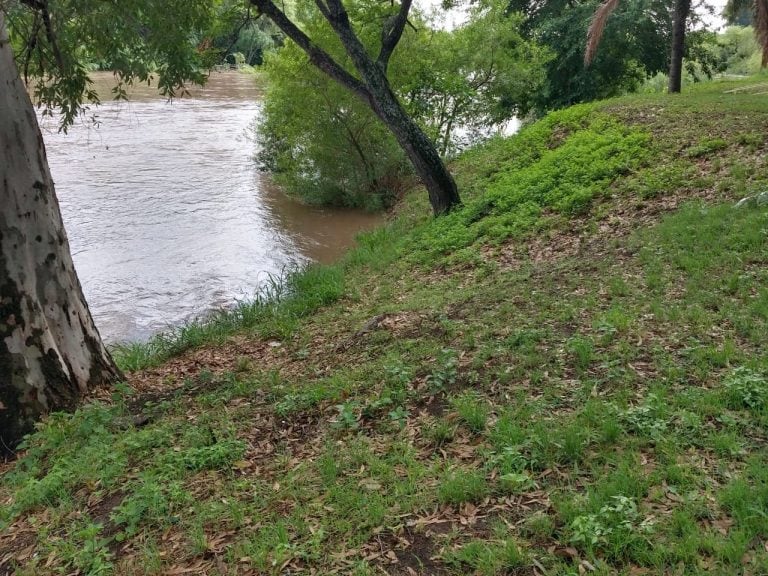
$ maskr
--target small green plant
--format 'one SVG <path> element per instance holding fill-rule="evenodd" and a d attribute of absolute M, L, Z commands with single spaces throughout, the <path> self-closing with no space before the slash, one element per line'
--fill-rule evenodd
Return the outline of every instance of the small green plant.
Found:
<path fill-rule="evenodd" d="M 286 394 L 282 399 L 275 403 L 275 412 L 279 417 L 283 418 L 301 409 L 304 397 L 299 394 Z"/>
<path fill-rule="evenodd" d="M 115 536 L 115 541 L 122 541 L 135 535 L 148 525 L 163 526 L 179 522 L 179 518 L 174 513 L 179 507 L 191 503 L 191 497 L 182 487 L 180 482 L 152 476 L 146 476 L 133 490 L 112 512 L 111 518 L 114 523 L 121 526 L 122 530 Z"/>
<path fill-rule="evenodd" d="M 554 520 L 547 514 L 543 512 L 539 512 L 533 514 L 526 519 L 521 528 L 523 535 L 530 537 L 541 539 L 550 538 L 554 533 L 556 528 Z"/>
<path fill-rule="evenodd" d="M 338 429 L 349 429 L 354 430 L 359 427 L 358 418 L 359 407 L 357 402 L 353 401 L 348 401 L 343 404 L 337 405 L 336 408 L 338 412 L 337 416 L 333 423 L 333 426 Z"/>
<path fill-rule="evenodd" d="M 449 564 L 464 568 L 470 568 L 473 574 L 484 576 L 499 576 L 512 573 L 526 565 L 528 560 L 517 544 L 511 538 L 500 541 L 473 540 L 460 548 L 446 555 L 445 560 Z"/>
<path fill-rule="evenodd" d="M 399 363 L 395 363 L 385 366 L 385 380 L 388 386 L 398 389 L 405 389 L 410 382 L 412 377 L 411 369 Z"/>
<path fill-rule="evenodd" d="M 242 440 L 230 439 L 216 442 L 210 445 L 193 447 L 187 449 L 182 452 L 176 453 L 168 459 L 174 462 L 180 464 L 192 471 L 209 470 L 217 470 L 227 468 L 234 462 L 242 458 L 246 448 L 246 444 Z"/>
<path fill-rule="evenodd" d="M 430 442 L 434 448 L 438 449 L 453 440 L 456 432 L 456 426 L 452 423 L 444 419 L 438 419 L 428 426 L 425 431 L 425 436 Z"/>
<path fill-rule="evenodd" d="M 728 146 L 727 142 L 721 138 L 708 138 L 703 140 L 696 145 L 688 149 L 687 154 L 689 157 L 694 158 L 705 156 L 713 152 L 724 149 Z"/>
<path fill-rule="evenodd" d="M 768 405 L 768 380 L 761 374 L 744 367 L 739 367 L 734 370 L 725 378 L 724 383 L 727 405 L 731 408 L 736 409 L 747 408 L 753 410 L 759 410 Z"/>
<path fill-rule="evenodd" d="M 363 416 L 367 418 L 373 418 L 381 411 L 386 408 L 391 407 L 394 403 L 393 399 L 388 394 L 384 393 L 367 403 L 366 403 L 362 410 Z"/>
<path fill-rule="evenodd" d="M 485 476 L 479 472 L 468 470 L 456 470 L 444 476 L 441 481 L 438 487 L 438 499 L 443 503 L 457 505 L 466 502 L 471 502 L 475 503 L 479 502 L 489 494 L 490 490 Z"/>
<path fill-rule="evenodd" d="M 451 386 L 455 383 L 458 376 L 458 356 L 455 351 L 448 349 L 442 349 L 436 360 L 435 366 L 427 378 L 430 389 L 434 392 L 442 391 Z"/>
<path fill-rule="evenodd" d="M 653 521 L 642 519 L 634 499 L 622 495 L 612 496 L 610 502 L 601 507 L 597 513 L 577 516 L 570 524 L 570 540 L 575 544 L 582 545 L 588 550 L 604 545 L 614 538 L 622 541 L 634 533 L 650 533 L 653 529 Z"/>
<path fill-rule="evenodd" d="M 239 373 L 245 373 L 249 372 L 253 370 L 253 364 L 250 358 L 246 356 L 239 356 L 236 361 L 235 371 Z"/>
<path fill-rule="evenodd" d="M 460 419 L 467 427 L 472 432 L 476 434 L 482 433 L 486 427 L 489 414 L 489 407 L 486 401 L 482 399 L 476 394 L 472 392 L 465 392 L 459 396 L 451 399 L 451 404 L 458 414 Z"/>
<path fill-rule="evenodd" d="M 621 413 L 621 418 L 626 428 L 630 431 L 644 436 L 648 436 L 655 440 L 660 440 L 667 429 L 669 423 L 663 409 L 663 403 L 657 394 L 650 393 L 642 404 L 628 408 Z"/>
<path fill-rule="evenodd" d="M 64 542 L 58 546 L 59 551 L 69 565 L 76 568 L 78 572 L 92 576 L 106 576 L 114 574 L 114 567 L 112 563 L 113 555 L 108 548 L 108 540 L 100 536 L 102 525 L 89 522 L 71 530 L 72 540 Z"/>
<path fill-rule="evenodd" d="M 573 359 L 576 367 L 579 371 L 583 372 L 587 370 L 593 358 L 594 352 L 594 344 L 591 338 L 582 336 L 574 336 L 567 341 L 567 348 Z"/>
<path fill-rule="evenodd" d="M 531 466 L 531 461 L 523 452 L 525 445 L 511 445 L 505 446 L 499 451 L 492 454 L 488 459 L 488 465 L 492 468 L 498 469 L 502 476 L 511 473 L 517 474 L 528 470 Z"/>
<path fill-rule="evenodd" d="M 528 473 L 524 472 L 518 473 L 510 472 L 500 476 L 498 479 L 499 485 L 503 492 L 509 494 L 517 494 L 527 492 L 535 488 L 535 482 Z"/>
<path fill-rule="evenodd" d="M 390 421 L 395 424 L 400 428 L 404 428 L 407 423 L 408 416 L 408 412 L 406 408 L 401 405 L 388 413 L 388 417 Z"/>

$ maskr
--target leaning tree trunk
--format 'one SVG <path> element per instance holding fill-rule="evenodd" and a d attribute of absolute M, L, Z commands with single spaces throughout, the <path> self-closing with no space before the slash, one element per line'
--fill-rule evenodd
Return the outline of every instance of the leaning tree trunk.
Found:
<path fill-rule="evenodd" d="M 385 74 L 373 63 L 374 70 L 365 75 L 371 99 L 370 105 L 376 114 L 393 134 L 413 165 L 428 192 L 430 203 L 435 215 L 445 214 L 460 203 L 460 199 L 455 181 L 442 160 L 434 144 L 426 135 L 420 127 L 405 111 L 390 87 Z"/>
<path fill-rule="evenodd" d="M 414 120 L 406 113 L 390 86 L 387 76 L 388 61 L 400 38 L 407 21 L 407 16 L 412 0 L 402 0 L 398 17 L 388 20 L 383 31 L 382 47 L 377 60 L 371 58 L 353 30 L 342 0 L 315 0 L 317 7 L 333 28 L 360 75 L 360 80 L 354 77 L 337 63 L 302 31 L 270 0 L 249 0 L 262 13 L 267 15 L 284 33 L 306 52 L 313 64 L 365 101 L 395 137 L 427 189 L 434 215 L 445 214 L 461 203 L 456 184 L 433 143 Z"/>
<path fill-rule="evenodd" d="M 0 453 L 10 453 L 22 436 L 33 429 L 34 422 L 50 411 L 72 409 L 83 395 L 94 386 L 113 381 L 120 377 L 119 371 L 104 346 L 90 314 L 75 271 L 48 165 L 43 141 L 32 104 L 15 66 L 3 15 L 0 10 Z"/>
<path fill-rule="evenodd" d="M 365 97 L 372 109 L 394 136 L 408 157 L 427 190 L 432 208 L 435 215 L 445 214 L 461 203 L 456 184 L 433 143 L 420 127 L 405 111 L 390 86 L 386 72 L 386 64 L 372 59 L 353 31 L 345 11 L 341 5 L 338 11 L 333 11 L 326 16 L 339 37 L 359 74 L 367 92 Z"/>
<path fill-rule="evenodd" d="M 669 79 L 668 90 L 671 93 L 680 93 L 681 89 L 682 73 L 682 65 L 685 47 L 685 41 L 686 27 L 691 5 L 691 0 L 675 0 L 673 20 L 672 41 L 670 57 Z"/>

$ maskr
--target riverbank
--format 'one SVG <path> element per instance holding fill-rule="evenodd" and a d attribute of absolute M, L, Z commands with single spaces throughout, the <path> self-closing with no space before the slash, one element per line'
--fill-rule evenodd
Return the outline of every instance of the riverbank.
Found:
<path fill-rule="evenodd" d="M 263 84 L 249 74 L 234 72 L 212 73 L 205 87 L 197 87 L 171 102 L 153 86 L 133 86 L 129 101 L 110 102 L 113 73 L 93 73 L 93 87 L 105 102 L 91 111 L 100 126 L 84 121 L 74 124 L 66 134 L 57 131 L 59 118 L 41 118 L 46 149 L 80 281 L 102 337 L 109 344 L 128 341 L 145 341 L 160 331 L 180 325 L 208 310 L 229 307 L 252 296 L 265 277 L 310 261 L 332 262 L 354 242 L 355 233 L 375 226 L 382 220 L 368 213 L 306 207 L 286 197 L 254 163 L 253 125 L 261 116 Z"/>
<path fill-rule="evenodd" d="M 0 486 L 0 572 L 19 565 L 18 574 L 48 574 L 61 570 L 91 574 L 665 574 L 762 574 L 768 567 L 768 456 L 765 433 L 768 411 L 768 208 L 758 195 L 767 189 L 768 105 L 759 80 L 704 85 L 679 96 L 636 96 L 560 111 L 510 137 L 466 153 L 454 166 L 466 207 L 447 217 L 432 221 L 423 192 L 413 191 L 387 225 L 361 237 L 358 246 L 336 265 L 311 268 L 274 289 L 283 297 L 244 308 L 219 330 L 171 350 L 133 356 L 129 383 L 73 415 L 49 418 L 17 462 L 4 466 Z"/>

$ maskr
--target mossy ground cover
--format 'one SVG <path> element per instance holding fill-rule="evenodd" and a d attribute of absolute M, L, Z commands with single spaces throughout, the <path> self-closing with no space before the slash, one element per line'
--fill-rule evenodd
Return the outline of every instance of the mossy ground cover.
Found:
<path fill-rule="evenodd" d="M 768 574 L 768 205 L 753 200 L 734 208 L 736 201 L 767 189 L 768 103 L 753 82 L 706 85 L 681 96 L 633 97 L 559 111 L 509 139 L 495 140 L 458 158 L 454 167 L 464 193 L 465 207 L 446 218 L 430 220 L 422 193 L 407 197 L 390 225 L 360 238 L 359 246 L 339 264 L 298 275 L 267 298 L 231 317 L 156 341 L 151 348 L 122 350 L 129 381 L 71 415 L 51 416 L 0 477 L 0 572 L 23 574 L 627 574 Z"/>

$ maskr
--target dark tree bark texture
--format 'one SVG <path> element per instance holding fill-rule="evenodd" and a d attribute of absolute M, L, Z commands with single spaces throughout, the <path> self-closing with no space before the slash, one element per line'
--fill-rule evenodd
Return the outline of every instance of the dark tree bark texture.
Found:
<path fill-rule="evenodd" d="M 675 0 L 673 20 L 672 41 L 670 56 L 669 78 L 668 91 L 671 93 L 680 93 L 681 89 L 683 60 L 685 49 L 685 40 L 686 28 L 691 6 L 691 0 Z"/>

